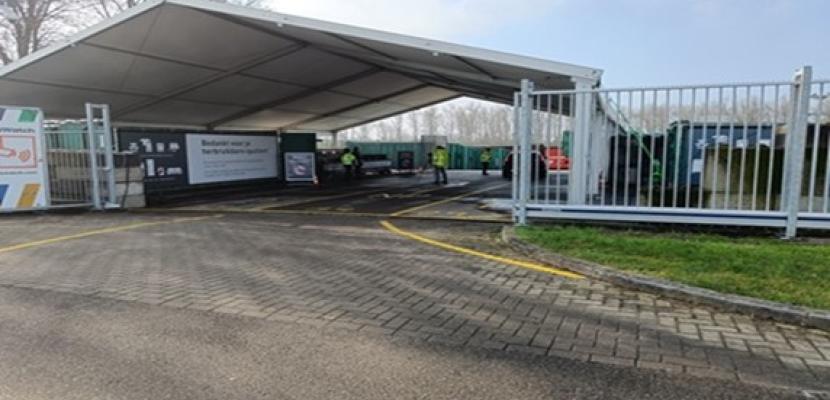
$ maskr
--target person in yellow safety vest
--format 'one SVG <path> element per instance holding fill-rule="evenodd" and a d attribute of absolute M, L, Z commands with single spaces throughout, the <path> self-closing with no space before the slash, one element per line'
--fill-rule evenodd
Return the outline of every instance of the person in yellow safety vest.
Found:
<path fill-rule="evenodd" d="M 492 158 L 491 148 L 485 148 L 482 152 L 480 157 L 480 161 L 482 166 L 482 175 L 487 176 L 490 174 L 488 172 Z"/>
<path fill-rule="evenodd" d="M 446 169 L 449 165 L 449 154 L 447 150 L 442 146 L 437 146 L 432 156 L 432 163 L 434 168 L 435 174 L 435 184 L 439 184 L 442 183 L 446 185 L 448 181 Z"/>
<path fill-rule="evenodd" d="M 356 161 L 356 157 L 350 149 L 346 148 L 341 156 L 340 160 L 345 172 L 345 177 L 346 181 L 351 181 L 353 174 L 353 168 Z"/>

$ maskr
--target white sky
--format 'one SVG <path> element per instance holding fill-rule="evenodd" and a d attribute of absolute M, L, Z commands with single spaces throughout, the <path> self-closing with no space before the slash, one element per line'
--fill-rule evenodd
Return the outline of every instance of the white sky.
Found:
<path fill-rule="evenodd" d="M 513 24 L 520 24 L 542 8 L 548 8 L 559 0 L 418 0 L 414 1 L 376 0 L 271 0 L 266 2 L 267 6 L 277 12 L 307 16 L 327 20 L 396 32 L 439 39 L 454 39 L 466 37 L 474 37 L 488 31 L 507 28 Z"/>

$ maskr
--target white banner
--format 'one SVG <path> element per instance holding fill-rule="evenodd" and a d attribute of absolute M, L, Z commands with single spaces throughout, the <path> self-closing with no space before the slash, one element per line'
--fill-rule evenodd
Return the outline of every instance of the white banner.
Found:
<path fill-rule="evenodd" d="M 42 114 L 39 109 L 31 108 L 16 108 L 0 106 L 0 211 L 11 211 L 44 208 L 48 206 L 47 188 L 48 190 L 45 156 L 45 150 L 42 138 Z"/>
<path fill-rule="evenodd" d="M 278 177 L 277 156 L 277 136 L 220 135 L 204 134 L 187 134 L 186 143 L 188 163 L 188 175 L 190 184 L 202 184 Z"/>

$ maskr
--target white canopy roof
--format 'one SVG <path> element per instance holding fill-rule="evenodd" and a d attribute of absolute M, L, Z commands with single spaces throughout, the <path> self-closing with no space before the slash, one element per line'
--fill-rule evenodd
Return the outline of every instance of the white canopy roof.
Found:
<path fill-rule="evenodd" d="M 295 129 L 319 131 L 337 131 L 462 96 L 510 103 L 521 79 L 530 79 L 545 89 L 571 89 L 576 79 L 598 84 L 602 71 L 590 68 L 259 10 L 204 0 L 150 0 L 67 40 L 0 68 L 0 104 L 42 107 L 48 118 L 82 118 L 86 101 L 111 105 L 113 122 L 137 124 L 245 129 Z"/>

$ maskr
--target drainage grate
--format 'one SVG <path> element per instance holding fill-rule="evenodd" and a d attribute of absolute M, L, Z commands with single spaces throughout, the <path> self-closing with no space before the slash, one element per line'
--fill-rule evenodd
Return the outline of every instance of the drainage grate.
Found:
<path fill-rule="evenodd" d="M 806 390 L 801 392 L 805 399 L 816 400 L 830 400 L 830 391 L 818 391 Z"/>

